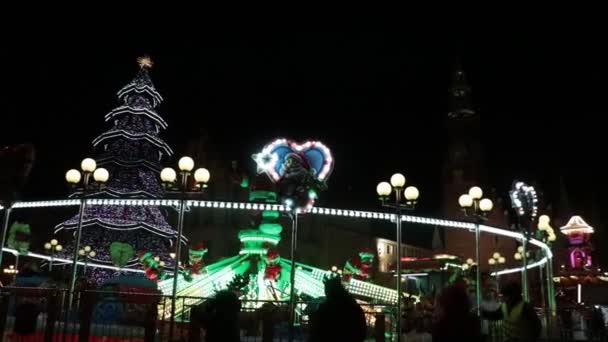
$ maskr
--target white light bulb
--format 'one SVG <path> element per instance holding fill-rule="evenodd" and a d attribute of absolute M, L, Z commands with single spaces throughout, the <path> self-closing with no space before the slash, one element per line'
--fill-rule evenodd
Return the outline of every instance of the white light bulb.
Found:
<path fill-rule="evenodd" d="M 471 258 L 468 258 L 466 261 L 466 262 L 468 265 L 472 265 L 474 262 L 475 261 Z"/>
<path fill-rule="evenodd" d="M 177 175 L 175 171 L 171 168 L 164 168 L 161 172 L 160 176 L 162 181 L 166 183 L 172 183 L 176 181 Z"/>
<path fill-rule="evenodd" d="M 473 203 L 473 199 L 470 195 L 466 194 L 464 194 L 460 196 L 458 201 L 459 205 L 463 208 L 467 208 L 471 207 Z"/>
<path fill-rule="evenodd" d="M 93 176 L 94 180 L 99 183 L 104 183 L 108 181 L 109 177 L 109 173 L 107 169 L 103 168 L 99 168 L 94 171 Z"/>
<path fill-rule="evenodd" d="M 523 253 L 524 249 L 523 246 L 518 246 L 517 251 L 519 253 Z"/>
<path fill-rule="evenodd" d="M 192 158 L 187 156 L 183 156 L 178 162 L 178 166 L 181 171 L 188 172 L 192 171 L 194 167 L 194 162 Z"/>
<path fill-rule="evenodd" d="M 514 258 L 517 260 L 521 260 L 522 258 L 522 254 L 518 252 L 514 254 Z"/>
<path fill-rule="evenodd" d="M 504 264 L 506 262 L 506 258 L 501 256 L 498 260 L 499 264 Z"/>
<path fill-rule="evenodd" d="M 86 158 L 82 160 L 81 165 L 81 169 L 85 172 L 93 172 L 96 168 L 96 162 L 94 159 L 90 158 Z"/>
<path fill-rule="evenodd" d="M 49 250 L 53 247 L 52 246 L 50 243 L 45 243 L 44 245 L 44 249 Z"/>
<path fill-rule="evenodd" d="M 471 187 L 468 194 L 474 199 L 478 200 L 482 198 L 483 194 L 483 192 L 481 188 L 477 186 Z"/>
<path fill-rule="evenodd" d="M 210 178 L 210 173 L 207 169 L 203 168 L 198 168 L 194 173 L 194 178 L 197 184 L 198 183 L 208 183 L 208 182 Z"/>
<path fill-rule="evenodd" d="M 58 240 L 54 239 L 53 238 L 50 242 L 50 243 L 52 246 L 56 246 L 58 244 Z"/>
<path fill-rule="evenodd" d="M 406 181 L 406 180 L 404 175 L 400 173 L 396 173 L 391 176 L 390 183 L 393 187 L 397 188 L 401 188 L 405 185 Z"/>
<path fill-rule="evenodd" d="M 58 252 L 62 251 L 62 247 L 63 248 L 61 245 L 57 245 L 56 247 L 55 245 L 55 250 Z"/>
<path fill-rule="evenodd" d="M 78 252 L 80 256 L 84 256 L 85 255 L 85 251 L 82 249 L 80 250 L 78 251 L 80 252 Z"/>
<path fill-rule="evenodd" d="M 89 246 L 85 246 L 84 249 L 85 252 L 90 252 L 91 251 L 91 247 Z"/>
<path fill-rule="evenodd" d="M 392 189 L 391 185 L 387 182 L 382 182 L 378 184 L 376 189 L 379 196 L 384 197 L 389 196 L 392 190 Z"/>
<path fill-rule="evenodd" d="M 488 261 L 489 264 L 491 265 L 495 265 L 496 263 L 496 259 L 492 258 L 491 257 Z"/>
<path fill-rule="evenodd" d="M 65 177 L 66 181 L 71 184 L 77 184 L 81 179 L 81 174 L 78 170 L 74 169 L 70 169 L 72 170 L 67 171 Z"/>
<path fill-rule="evenodd" d="M 499 252 L 495 252 L 492 257 L 495 259 L 499 259 L 501 256 Z"/>
<path fill-rule="evenodd" d="M 488 212 L 492 210 L 493 208 L 493 202 L 489 199 L 485 198 L 480 201 L 479 206 L 480 210 L 484 212 Z"/>
<path fill-rule="evenodd" d="M 418 199 L 419 195 L 419 191 L 416 187 L 412 186 L 410 186 L 405 189 L 404 194 L 406 200 L 410 201 L 414 201 Z"/>
<path fill-rule="evenodd" d="M 89 251 L 89 257 L 94 258 L 96 256 L 96 252 L 95 251 L 91 251 L 90 253 Z"/>

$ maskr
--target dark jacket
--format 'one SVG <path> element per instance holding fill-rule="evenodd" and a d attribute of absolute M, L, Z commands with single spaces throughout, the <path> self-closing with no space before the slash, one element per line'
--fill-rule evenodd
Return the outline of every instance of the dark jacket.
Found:
<path fill-rule="evenodd" d="M 319 309 L 311 315 L 310 322 L 310 342 L 327 342 L 332 341 L 357 342 L 364 341 L 366 333 L 366 323 L 363 311 L 353 298 L 346 294 L 330 298 L 319 306 Z"/>

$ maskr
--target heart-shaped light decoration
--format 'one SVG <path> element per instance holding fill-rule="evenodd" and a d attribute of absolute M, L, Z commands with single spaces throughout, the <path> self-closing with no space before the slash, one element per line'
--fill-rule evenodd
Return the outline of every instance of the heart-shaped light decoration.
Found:
<path fill-rule="evenodd" d="M 264 172 L 275 182 L 280 182 L 284 174 L 282 166 L 287 156 L 291 154 L 296 154 L 305 160 L 307 164 L 313 172 L 314 176 L 320 181 L 326 181 L 330 175 L 333 169 L 334 161 L 330 151 L 324 144 L 318 141 L 307 141 L 303 143 L 299 143 L 286 139 L 278 139 L 264 147 L 260 153 L 254 155 L 253 157 L 257 164 L 259 173 Z"/>

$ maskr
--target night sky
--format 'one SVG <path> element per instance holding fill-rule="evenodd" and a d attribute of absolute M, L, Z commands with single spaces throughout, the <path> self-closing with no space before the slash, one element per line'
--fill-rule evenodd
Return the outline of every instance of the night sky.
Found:
<path fill-rule="evenodd" d="M 564 179 L 572 210 L 583 215 L 598 230 L 603 230 L 606 183 L 603 170 L 605 138 L 604 125 L 608 57 L 602 42 L 586 33 L 566 35 L 535 32 L 496 34 L 492 36 L 451 34 L 423 35 L 395 31 L 359 33 L 247 33 L 233 34 L 210 32 L 194 37 L 123 39 L 96 36 L 86 40 L 68 36 L 46 36 L 8 41 L 0 51 L 0 109 L 3 120 L 0 129 L 0 144 L 33 142 L 39 153 L 26 193 L 29 198 L 54 198 L 65 195 L 63 173 L 91 153 L 91 140 L 108 127 L 102 117 L 118 104 L 115 93 L 137 73 L 136 56 L 148 53 L 156 63 L 150 75 L 165 100 L 159 111 L 170 124 L 163 137 L 179 155 L 188 140 L 208 133 L 210 154 L 218 159 L 238 160 L 254 170 L 249 156 L 276 136 L 322 139 L 334 152 L 336 167 L 323 201 L 326 205 L 356 208 L 376 208 L 375 184 L 399 170 L 421 190 L 421 212 L 434 214 L 440 205 L 441 167 L 446 149 L 443 124 L 448 108 L 448 87 L 455 60 L 460 59 L 473 90 L 473 106 L 482 119 L 484 151 L 491 185 L 505 195 L 514 177 L 537 182 L 547 202 L 557 202 L 560 175 Z M 592 221 L 593 203 L 598 206 Z"/>

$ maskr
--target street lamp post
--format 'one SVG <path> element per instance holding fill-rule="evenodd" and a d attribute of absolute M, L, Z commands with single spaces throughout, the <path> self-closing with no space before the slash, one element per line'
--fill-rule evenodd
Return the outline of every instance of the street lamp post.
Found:
<path fill-rule="evenodd" d="M 401 221 L 401 214 L 403 210 L 413 210 L 417 202 L 419 195 L 419 191 L 415 186 L 410 186 L 404 189 L 406 181 L 405 177 L 401 173 L 397 173 L 391 176 L 390 183 L 386 182 L 382 182 L 378 184 L 376 189 L 383 206 L 394 210 L 394 216 L 396 227 L 397 255 L 396 271 L 397 279 L 396 287 L 397 293 L 397 341 L 400 341 L 402 317 L 401 308 L 401 299 L 402 295 L 401 286 L 402 279 L 401 274 L 402 234 Z M 395 194 L 394 202 L 389 204 L 390 195 L 393 191 Z M 402 195 L 405 199 L 405 202 L 402 201 Z"/>
<path fill-rule="evenodd" d="M 549 258 L 549 254 L 545 252 L 544 256 L 547 257 L 547 262 L 544 266 L 546 279 L 547 293 L 546 293 L 549 312 L 546 316 L 547 317 L 548 337 L 552 337 L 553 318 L 556 314 L 556 301 L 554 292 L 553 273 L 553 260 Z M 541 215 L 538 220 L 538 233 L 537 237 L 540 237 L 542 241 L 548 244 L 549 246 L 556 241 L 557 237 L 553 229 L 550 224 L 550 217 L 547 215 Z M 539 271 L 541 275 L 541 287 L 543 283 L 542 272 L 542 267 Z M 544 291 L 541 290 L 541 292 L 544 298 Z"/>
<path fill-rule="evenodd" d="M 0 265 L 2 264 L 2 260 L 4 251 L 4 247 L 8 230 L 9 220 L 10 222 L 10 216 L 12 209 L 12 203 L 9 202 L 5 204 L 5 203 L 0 202 L 0 204 L 4 204 L 5 205 L 4 212 L 5 210 L 4 217 L 4 218 L 2 226 L 2 231 L 0 234 Z"/>
<path fill-rule="evenodd" d="M 85 247 L 79 250 L 79 256 L 83 257 L 84 258 L 84 262 L 83 275 L 87 274 L 86 273 L 86 270 L 89 258 L 93 258 L 96 256 L 96 252 L 92 250 L 93 249 L 89 246 L 85 246 Z"/>
<path fill-rule="evenodd" d="M 4 274 L 10 274 L 12 278 L 13 284 L 15 281 L 16 276 L 19 272 L 18 269 L 14 266 L 16 265 L 10 265 L 9 268 L 4 268 L 3 270 Z"/>
<path fill-rule="evenodd" d="M 210 178 L 210 174 L 208 170 L 204 168 L 199 168 L 192 173 L 195 164 L 193 159 L 187 156 L 185 156 L 179 159 L 178 163 L 180 178 L 179 182 L 176 182 L 177 178 L 177 174 L 175 170 L 171 168 L 164 168 L 160 174 L 161 181 L 165 191 L 172 193 L 178 196 L 180 200 L 178 220 L 178 227 L 174 263 L 172 299 L 171 310 L 171 318 L 169 336 L 173 336 L 175 318 L 177 291 L 181 249 L 181 242 L 183 234 L 184 217 L 187 198 L 188 194 L 199 194 L 204 191 Z M 195 184 L 194 188 L 189 187 L 189 177 L 193 177 Z"/>
<path fill-rule="evenodd" d="M 49 272 L 53 270 L 52 269 L 54 258 L 55 252 L 61 252 L 63 248 L 58 242 L 58 240 L 54 239 L 51 240 L 51 241 L 44 244 L 44 248 L 49 254 L 50 252 L 49 268 Z"/>
<path fill-rule="evenodd" d="M 79 191 L 83 194 L 80 203 L 77 229 L 76 231 L 75 242 L 73 246 L 72 269 L 69 291 L 69 296 L 68 309 L 72 308 L 77 273 L 78 261 L 83 224 L 86 206 L 86 201 L 85 196 L 87 192 L 94 190 L 100 190 L 109 179 L 109 172 L 104 168 L 97 168 L 97 164 L 95 160 L 91 158 L 84 158 L 81 163 L 82 177 L 80 171 L 73 169 L 67 171 L 65 178 L 67 182 L 72 188 L 72 190 Z M 82 189 L 77 189 L 78 185 L 82 180 Z M 94 182 L 89 182 L 92 174 Z"/>
<path fill-rule="evenodd" d="M 466 217 L 471 217 L 475 223 L 475 250 L 477 267 L 476 270 L 476 305 L 477 314 L 480 315 L 481 294 L 480 251 L 480 224 L 487 220 L 487 215 L 493 208 L 493 204 L 491 200 L 486 198 L 482 199 L 483 193 L 482 188 L 475 186 L 469 189 L 468 194 L 464 194 L 460 196 L 458 202 Z"/>
<path fill-rule="evenodd" d="M 517 248 L 517 252 L 514 255 L 514 259 L 522 262 L 522 269 L 521 273 L 522 283 L 523 296 L 525 301 L 529 300 L 528 280 L 527 273 L 527 260 L 530 256 L 530 252 L 526 248 L 526 244 L 527 238 L 522 239 L 522 245 Z"/>
<path fill-rule="evenodd" d="M 521 255 L 523 261 L 522 274 L 522 279 L 523 297 L 525 301 L 529 301 L 529 291 L 527 270 L 528 266 L 528 256 L 527 247 L 531 234 L 531 225 L 538 213 L 538 199 L 536 191 L 533 186 L 530 186 L 521 181 L 514 181 L 513 184 L 512 189 L 509 194 L 513 208 L 517 217 L 517 227 L 522 235 L 522 251 L 518 251 Z"/>
<path fill-rule="evenodd" d="M 492 271 L 497 272 L 499 266 L 505 263 L 506 263 L 506 258 L 502 256 L 499 252 L 494 252 L 491 258 L 487 261 L 490 266 L 491 272 L 492 274 Z M 500 275 L 496 274 L 496 289 L 497 293 L 498 293 L 500 289 L 499 280 L 499 276 Z"/>
<path fill-rule="evenodd" d="M 295 332 L 294 327 L 296 316 L 295 309 L 296 309 L 295 286 L 296 264 L 295 265 L 297 245 L 298 225 L 298 215 L 300 210 L 297 208 L 292 208 L 291 212 L 287 215 L 291 218 L 292 224 L 291 236 L 290 253 L 291 264 L 290 267 L 290 281 L 289 306 L 289 319 L 288 340 L 291 342 L 294 340 L 294 334 Z M 288 207 L 292 207 L 289 204 Z"/>

